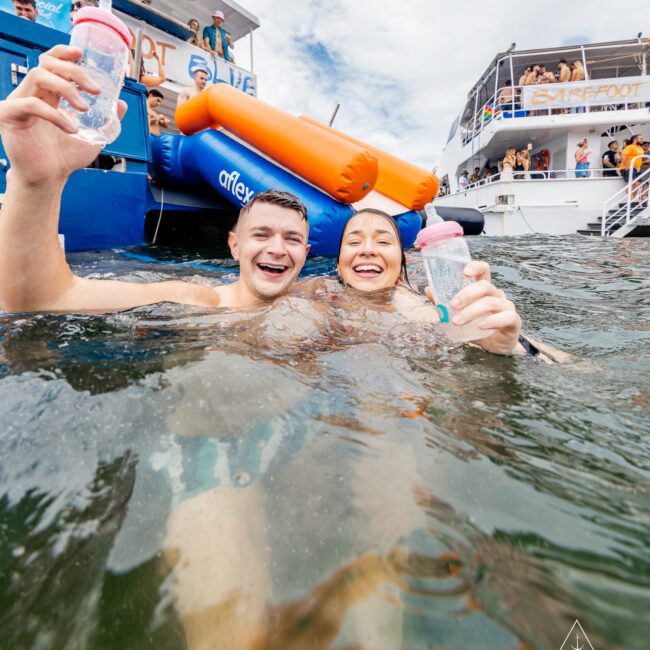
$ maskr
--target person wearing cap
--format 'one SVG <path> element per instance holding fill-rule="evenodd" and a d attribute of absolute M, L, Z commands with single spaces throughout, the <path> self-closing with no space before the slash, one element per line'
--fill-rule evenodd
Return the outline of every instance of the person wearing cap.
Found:
<path fill-rule="evenodd" d="M 234 62 L 234 59 L 229 50 L 235 48 L 230 34 L 222 27 L 225 18 L 222 11 L 216 9 L 212 14 L 213 25 L 206 26 L 203 31 L 203 37 L 206 48 L 210 53 L 223 59 L 230 62 Z"/>
<path fill-rule="evenodd" d="M 185 87 L 179 92 L 177 100 L 177 108 L 187 101 L 201 92 L 206 87 L 209 77 L 208 71 L 205 68 L 199 67 L 195 69 L 193 76 L 194 84 L 192 87 Z"/>

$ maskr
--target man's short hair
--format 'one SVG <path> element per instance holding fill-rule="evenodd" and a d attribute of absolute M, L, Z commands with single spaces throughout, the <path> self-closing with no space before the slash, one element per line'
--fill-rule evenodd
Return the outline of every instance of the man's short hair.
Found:
<path fill-rule="evenodd" d="M 264 204 L 273 205 L 297 211 L 301 216 L 302 219 L 308 222 L 307 210 L 301 201 L 294 195 L 290 193 L 273 189 L 270 189 L 256 194 L 251 201 L 241 208 L 237 220 L 232 229 L 234 231 L 242 217 L 249 213 L 252 208 L 255 204 Z"/>
<path fill-rule="evenodd" d="M 565 59 L 561 59 L 558 63 L 558 65 L 563 64 L 567 65 L 567 61 Z"/>
<path fill-rule="evenodd" d="M 614 141 L 610 141 L 608 144 L 608 148 L 612 148 L 610 147 L 614 144 L 618 144 L 618 143 L 615 139 Z"/>
<path fill-rule="evenodd" d="M 147 97 L 156 97 L 162 99 L 164 99 L 164 95 L 158 90 L 154 88 L 155 89 L 150 89 L 147 94 Z"/>
<path fill-rule="evenodd" d="M 192 75 L 193 76 L 194 76 L 199 72 L 201 72 L 205 74 L 209 77 L 209 73 L 207 69 L 202 67 L 197 67 L 194 71 Z"/>
<path fill-rule="evenodd" d="M 20 4 L 24 5 L 27 4 L 32 5 L 36 10 L 36 0 L 13 0 L 14 5 L 15 4 Z"/>

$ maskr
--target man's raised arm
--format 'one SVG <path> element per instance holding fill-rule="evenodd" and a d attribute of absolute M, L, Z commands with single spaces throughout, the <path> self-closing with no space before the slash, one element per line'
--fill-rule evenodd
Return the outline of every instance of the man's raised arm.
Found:
<path fill-rule="evenodd" d="M 16 90 L 0 103 L 0 136 L 11 165 L 7 178 L 7 188 L 0 215 L 0 310 L 12 311 L 108 312 L 164 301 L 170 301 L 205 306 L 218 306 L 218 294 L 210 288 L 183 282 L 135 283 L 83 279 L 72 274 L 57 237 L 61 197 L 66 181 L 71 173 L 86 166 L 96 158 L 101 149 L 70 136 L 76 129 L 58 107 L 63 97 L 77 110 L 89 110 L 78 89 L 97 95 L 101 90 L 77 63 L 82 54 L 81 49 L 64 46 L 57 46 L 41 56 L 39 67 L 31 70 Z M 120 118 L 126 112 L 126 105 L 120 101 Z"/>

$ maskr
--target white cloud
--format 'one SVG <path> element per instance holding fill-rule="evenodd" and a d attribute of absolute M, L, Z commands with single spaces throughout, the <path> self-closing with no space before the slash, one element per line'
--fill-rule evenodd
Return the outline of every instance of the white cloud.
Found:
<path fill-rule="evenodd" d="M 650 24 L 650 3 L 646 0 L 635 0 L 617 5 L 605 0 L 548 0 L 542 3 L 503 0 L 499 2 L 403 0 L 389 3 L 384 0 L 322 0 L 318 3 L 301 0 L 246 0 L 245 6 L 260 18 L 261 28 L 254 34 L 255 70 L 258 75 L 259 98 L 294 114 L 305 114 L 327 122 L 337 102 L 342 104 L 335 126 L 349 134 L 429 169 L 438 161 L 451 123 L 462 108 L 467 94 L 497 52 L 503 51 L 515 40 L 519 49 L 554 47 L 569 42 L 595 42 L 632 38 Z M 248 45 L 244 42 L 237 46 L 238 62 L 248 64 Z M 325 52 L 332 58 L 321 63 L 318 54 Z"/>

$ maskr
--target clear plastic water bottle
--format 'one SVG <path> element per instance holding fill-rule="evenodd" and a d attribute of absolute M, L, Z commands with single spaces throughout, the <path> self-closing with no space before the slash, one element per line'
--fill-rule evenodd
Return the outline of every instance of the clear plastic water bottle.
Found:
<path fill-rule="evenodd" d="M 488 336 L 494 331 L 479 329 L 477 320 L 464 325 L 455 325 L 451 322 L 456 312 L 451 306 L 451 302 L 459 291 L 475 281 L 465 276 L 463 270 L 471 258 L 467 244 L 463 237 L 463 229 L 458 223 L 451 221 L 445 222 L 435 212 L 430 204 L 424 207 L 427 214 L 427 227 L 420 231 L 415 243 L 420 248 L 429 286 L 435 299 L 441 326 L 446 335 L 454 341 L 463 342 L 477 340 Z"/>
<path fill-rule="evenodd" d="M 101 86 L 102 92 L 98 95 L 81 92 L 82 97 L 90 107 L 87 112 L 78 112 L 65 100 L 61 100 L 61 107 L 79 130 L 74 136 L 89 143 L 103 146 L 114 141 L 120 133 L 120 125 L 117 113 L 117 103 L 125 75 L 131 38 L 128 28 L 121 20 L 108 11 L 93 7 L 86 7 L 77 11 L 74 17 L 70 45 L 78 47 L 83 50 L 83 56 L 79 63 L 90 75 L 94 82 Z"/>

